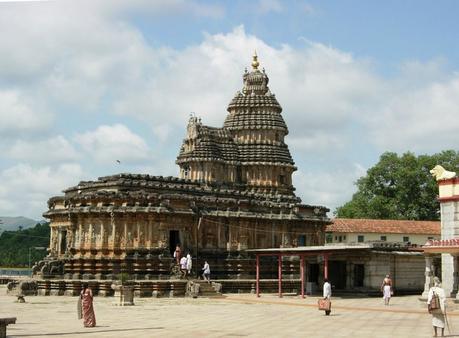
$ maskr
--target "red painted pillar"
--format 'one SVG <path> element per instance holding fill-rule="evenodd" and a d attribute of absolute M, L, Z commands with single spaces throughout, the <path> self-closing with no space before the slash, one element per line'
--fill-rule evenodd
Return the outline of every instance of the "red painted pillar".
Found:
<path fill-rule="evenodd" d="M 327 278 L 328 280 L 328 254 L 324 254 L 324 278 Z"/>
<path fill-rule="evenodd" d="M 282 297 L 282 256 L 280 253 L 278 256 L 278 287 L 279 297 Z"/>
<path fill-rule="evenodd" d="M 257 253 L 256 258 L 256 296 L 259 297 L 260 297 L 259 292 L 259 276 L 260 268 L 259 263 L 259 256 Z"/>
<path fill-rule="evenodd" d="M 304 298 L 305 298 L 304 295 L 304 255 L 301 255 L 300 258 L 300 265 L 301 283 L 301 297 Z"/>

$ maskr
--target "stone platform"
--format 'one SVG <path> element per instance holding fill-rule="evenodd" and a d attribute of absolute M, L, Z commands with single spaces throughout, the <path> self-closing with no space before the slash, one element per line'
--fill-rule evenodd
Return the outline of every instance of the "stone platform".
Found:
<path fill-rule="evenodd" d="M 417 296 L 394 297 L 389 307 L 384 306 L 381 298 L 333 298 L 331 317 L 316 309 L 317 297 L 308 297 L 304 300 L 297 297 L 285 297 L 280 299 L 273 295 L 263 295 L 259 298 L 246 294 L 227 294 L 222 298 L 213 299 L 199 298 L 144 298 L 136 300 L 136 305 L 132 307 L 117 307 L 112 305 L 112 298 L 96 297 L 94 303 L 97 321 L 97 326 L 93 328 L 84 328 L 81 321 L 77 320 L 76 311 L 76 298 L 67 296 L 27 297 L 24 304 L 14 303 L 15 298 L 5 294 L 5 286 L 0 286 L 0 316 L 9 317 L 16 316 L 18 321 L 7 330 L 10 337 L 41 337 L 45 336 L 64 337 L 105 337 L 122 336 L 126 338 L 133 337 L 312 337 L 320 338 L 325 337 L 383 338 L 388 337 L 431 337 L 431 318 Z M 450 308 L 449 318 L 455 333 L 459 333 L 459 308 L 453 303 Z"/>
<path fill-rule="evenodd" d="M 138 280 L 131 282 L 134 286 L 134 292 L 136 297 L 181 297 L 185 295 L 187 280 L 185 279 L 175 280 Z M 49 279 L 37 279 L 38 289 L 38 295 L 47 296 L 51 295 L 58 296 L 66 295 L 69 296 L 74 296 L 79 294 L 83 280 Z M 249 279 L 245 280 L 211 280 L 215 282 L 222 284 L 222 292 L 227 293 L 255 293 L 255 280 Z M 113 296 L 114 292 L 111 286 L 114 281 L 102 280 L 86 280 L 89 284 L 96 296 Z M 275 279 L 260 280 L 260 289 L 264 292 L 276 293 L 278 289 L 278 281 Z M 283 291 L 289 293 L 293 292 L 298 293 L 300 289 L 300 280 L 284 280 L 282 283 Z"/>

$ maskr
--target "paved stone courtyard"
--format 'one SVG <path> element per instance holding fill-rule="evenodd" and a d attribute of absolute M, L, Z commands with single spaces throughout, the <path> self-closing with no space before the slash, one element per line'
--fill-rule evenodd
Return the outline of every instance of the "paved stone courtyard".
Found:
<path fill-rule="evenodd" d="M 149 298 L 136 299 L 136 307 L 118 307 L 113 305 L 114 298 L 95 297 L 95 305 L 97 328 L 84 328 L 81 321 L 76 319 L 76 297 L 52 296 L 26 297 L 26 304 L 15 303 L 15 298 L 6 294 L 4 286 L 0 286 L 0 316 L 17 316 L 17 324 L 8 326 L 8 337 L 41 337 L 45 336 L 64 337 L 212 337 L 426 337 L 432 336 L 430 315 L 426 312 L 424 304 L 419 301 L 417 296 L 393 297 L 391 306 L 385 307 L 381 298 L 334 298 L 332 315 L 328 317 L 316 309 L 317 297 L 309 297 L 304 300 L 296 296 L 287 296 L 281 299 L 273 295 L 263 295 L 258 300 L 254 295 L 240 294 L 231 294 L 219 299 L 161 298 L 157 299 Z M 454 335 L 446 333 L 450 337 L 459 337 L 459 307 L 451 304 L 449 317 Z"/>

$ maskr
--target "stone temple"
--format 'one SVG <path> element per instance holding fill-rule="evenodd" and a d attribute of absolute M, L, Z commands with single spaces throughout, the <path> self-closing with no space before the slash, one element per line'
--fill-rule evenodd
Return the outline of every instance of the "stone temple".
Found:
<path fill-rule="evenodd" d="M 75 279 L 82 278 L 109 279 L 123 271 L 139 280 L 168 279 L 171 273 L 172 255 L 178 243 L 184 253 L 189 251 L 195 260 L 193 266 L 201 268 L 205 259 L 210 263 L 213 277 L 219 279 L 254 278 L 254 258 L 247 254 L 247 249 L 317 245 L 324 244 L 324 226 L 329 223 L 326 207 L 303 204 L 292 183 L 292 175 L 296 168 L 285 140 L 289 130 L 281 114 L 282 108 L 268 86 L 269 79 L 264 70 L 259 70 L 259 62 L 254 54 L 251 71 L 244 72 L 242 90 L 237 92 L 227 107 L 227 115 L 222 128 L 205 126 L 195 115 L 190 117 L 185 136 L 176 161 L 181 170 L 178 178 L 126 173 L 98 178 L 94 181 L 83 181 L 65 190 L 64 195 L 50 198 L 48 202 L 49 209 L 43 215 L 50 220 L 51 234 L 48 258 L 35 267 L 35 272 L 44 276 L 58 276 Z M 266 264 L 261 276 L 269 278 L 278 266 Z"/>

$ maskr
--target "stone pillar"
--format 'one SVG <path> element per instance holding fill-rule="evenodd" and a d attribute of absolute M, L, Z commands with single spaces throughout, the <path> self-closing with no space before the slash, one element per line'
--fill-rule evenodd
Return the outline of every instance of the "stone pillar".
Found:
<path fill-rule="evenodd" d="M 128 244 L 128 230 L 127 219 L 125 219 L 124 226 L 124 245 L 125 249 L 127 248 Z"/>
<path fill-rule="evenodd" d="M 425 255 L 425 281 L 424 290 L 422 294 L 422 299 L 427 299 L 429 290 L 432 285 L 433 287 L 433 266 L 432 257 L 428 255 Z"/>
<path fill-rule="evenodd" d="M 106 232 L 105 228 L 104 219 L 101 220 L 100 231 L 100 242 L 99 244 L 101 248 L 102 248 L 106 246 L 106 239 L 105 241 L 106 236 Z"/>
<path fill-rule="evenodd" d="M 445 291 L 445 293 L 448 297 L 453 296 L 454 288 L 454 275 L 455 271 L 454 264 L 454 258 L 452 255 L 448 254 L 442 254 L 441 256 L 442 268 L 442 285 Z"/>
<path fill-rule="evenodd" d="M 116 240 L 117 236 L 117 231 L 115 222 L 113 218 L 112 217 L 112 222 L 111 220 L 112 225 L 112 229 L 111 240 L 113 248 L 116 248 L 117 246 Z"/>
<path fill-rule="evenodd" d="M 441 218 L 441 239 L 446 240 L 459 237 L 459 178 L 454 178 L 445 180 L 438 181 L 439 189 L 439 195 Z M 442 285 L 446 294 L 455 297 L 458 289 L 457 275 L 458 271 L 457 266 L 457 259 L 448 253 L 442 253 Z"/>

